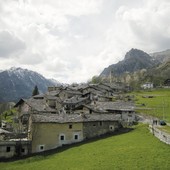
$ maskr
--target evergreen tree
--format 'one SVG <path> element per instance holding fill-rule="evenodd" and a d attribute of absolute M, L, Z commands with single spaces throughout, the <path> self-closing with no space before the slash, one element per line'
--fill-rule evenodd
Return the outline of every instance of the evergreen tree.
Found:
<path fill-rule="evenodd" d="M 32 91 L 32 96 L 38 95 L 39 93 L 39 91 L 37 85 L 34 87 L 33 93 Z"/>

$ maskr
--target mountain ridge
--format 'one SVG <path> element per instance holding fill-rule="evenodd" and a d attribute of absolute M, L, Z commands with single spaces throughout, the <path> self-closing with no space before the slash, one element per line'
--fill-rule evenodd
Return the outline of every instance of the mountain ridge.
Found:
<path fill-rule="evenodd" d="M 170 61 L 170 49 L 167 49 L 167 50 L 159 52 L 151 53 L 149 55 L 154 58 L 158 60 L 162 63 L 168 61 Z"/>
<path fill-rule="evenodd" d="M 20 99 L 21 98 L 28 98 L 32 95 L 32 91 L 35 86 L 36 85 L 37 85 L 40 93 L 43 93 L 47 91 L 48 86 L 54 86 L 59 84 L 60 83 L 56 81 L 56 83 L 53 81 L 49 79 L 46 79 L 45 77 L 38 73 L 31 70 L 25 69 L 18 67 L 19 68 L 13 67 L 9 69 L 1 72 L 0 73 L 0 102 L 7 102 L 16 101 Z"/>
<path fill-rule="evenodd" d="M 169 76 L 170 70 L 170 50 L 148 54 L 147 53 L 137 49 L 132 49 L 128 52 L 127 52 L 123 60 L 118 62 L 117 64 L 113 64 L 103 70 L 103 71 L 98 77 L 98 79 L 95 78 L 94 80 L 106 82 L 121 82 L 131 86 L 133 88 L 137 88 L 139 89 L 141 84 L 148 82 L 152 82 L 156 88 L 156 85 L 160 87 L 165 85 L 166 80 L 170 79 L 170 74 Z"/>
<path fill-rule="evenodd" d="M 120 75 L 126 72 L 130 72 L 130 73 L 143 69 L 147 69 L 152 67 L 160 63 L 160 61 L 159 60 L 155 58 L 150 56 L 150 55 L 145 52 L 141 50 L 132 48 L 131 50 L 126 53 L 124 59 L 115 64 L 113 64 L 104 69 L 100 75 L 101 76 L 109 76 L 110 72 L 115 75 Z"/>

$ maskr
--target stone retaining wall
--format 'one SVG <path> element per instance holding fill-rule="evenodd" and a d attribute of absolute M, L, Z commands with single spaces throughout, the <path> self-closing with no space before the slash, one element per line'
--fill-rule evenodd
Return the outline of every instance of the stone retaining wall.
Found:
<path fill-rule="evenodd" d="M 170 134 L 167 133 L 157 128 L 157 126 L 149 125 L 149 129 L 151 133 L 161 141 L 167 144 L 170 144 Z"/>

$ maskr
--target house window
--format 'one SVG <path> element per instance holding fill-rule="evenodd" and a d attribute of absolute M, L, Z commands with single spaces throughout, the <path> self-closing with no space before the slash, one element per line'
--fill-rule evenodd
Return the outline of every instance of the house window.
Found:
<path fill-rule="evenodd" d="M 40 151 L 44 151 L 44 145 L 40 145 L 39 148 Z"/>
<path fill-rule="evenodd" d="M 78 135 L 74 135 L 74 139 L 77 140 L 78 140 Z"/>
<path fill-rule="evenodd" d="M 6 147 L 6 152 L 10 152 L 11 148 L 10 147 Z"/>
<path fill-rule="evenodd" d="M 72 129 L 72 125 L 70 123 L 69 128 L 70 129 Z"/>
<path fill-rule="evenodd" d="M 96 127 L 96 124 L 93 124 L 93 127 Z"/>
<path fill-rule="evenodd" d="M 111 131 L 114 131 L 114 126 L 112 125 L 110 125 L 109 128 Z"/>
<path fill-rule="evenodd" d="M 101 121 L 99 123 L 101 127 L 103 124 L 103 122 Z"/>
<path fill-rule="evenodd" d="M 63 140 L 61 141 L 65 140 L 65 136 L 64 135 L 60 135 L 60 140 Z"/>
<path fill-rule="evenodd" d="M 21 151 L 23 153 L 25 153 L 25 148 L 22 148 Z"/>

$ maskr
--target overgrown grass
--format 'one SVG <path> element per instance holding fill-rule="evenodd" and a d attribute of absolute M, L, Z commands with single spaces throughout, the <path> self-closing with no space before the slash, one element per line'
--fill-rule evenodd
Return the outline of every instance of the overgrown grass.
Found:
<path fill-rule="evenodd" d="M 159 118 L 162 119 L 167 120 L 165 121 L 170 122 L 170 89 L 159 89 L 161 90 L 144 91 L 136 92 L 132 94 L 135 95 L 136 99 L 136 104 L 138 108 L 137 112 L 143 113 L 145 114 L 154 116 Z"/>
<path fill-rule="evenodd" d="M 37 156 L 33 157 L 23 160 L 7 163 L 0 163 L 0 169 L 5 170 L 31 170 L 29 169 L 38 170 L 89 170 L 111 170 L 120 169 L 124 170 L 147 169 L 161 169 L 168 170 L 170 166 L 170 146 L 165 144 L 161 142 L 150 133 L 149 132 L 146 125 L 138 125 L 133 128 L 135 129 L 127 133 L 110 137 L 93 142 L 81 145 L 71 148 L 59 153 L 48 156 Z"/>

